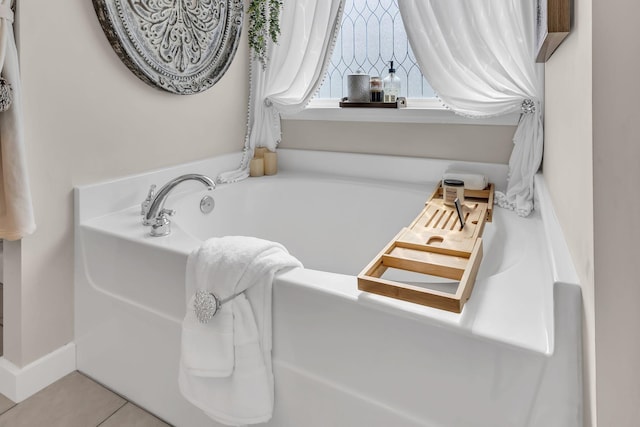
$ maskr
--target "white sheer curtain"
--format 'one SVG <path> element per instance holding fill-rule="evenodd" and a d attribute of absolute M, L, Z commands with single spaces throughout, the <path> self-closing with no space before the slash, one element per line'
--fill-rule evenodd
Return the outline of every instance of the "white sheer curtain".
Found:
<path fill-rule="evenodd" d="M 509 164 L 509 177 L 508 186 L 505 193 L 495 194 L 498 204 L 516 211 L 520 216 L 527 216 L 533 208 L 533 179 L 542 159 L 543 140 L 542 117 L 540 102 L 541 88 L 537 87 L 538 78 L 535 63 L 535 2 L 530 0 L 399 0 L 398 4 L 412 48 L 423 73 L 445 106 L 459 114 L 472 117 L 486 117 L 521 111 L 522 115 L 513 139 L 514 145 Z"/>
<path fill-rule="evenodd" d="M 294 113 L 302 110 L 318 90 L 331 57 L 335 36 L 341 22 L 342 8 L 342 0 L 284 0 L 280 23 L 281 31 L 279 42 L 269 46 L 267 56 L 268 60 L 266 68 L 255 59 L 251 60 L 250 93 L 247 133 L 241 164 L 237 170 L 221 174 L 218 178 L 218 182 L 233 182 L 246 178 L 248 174 L 248 164 L 256 146 L 262 146 L 274 151 L 281 138 L 280 113 Z"/>
<path fill-rule="evenodd" d="M 13 32 L 13 13 L 11 9 L 11 0 L 0 0 L 0 68 L 2 75 L 11 86 L 13 90 L 13 101 L 8 110 L 0 113 L 0 238 L 10 240 L 20 239 L 34 232 L 36 227 L 34 219 L 30 189 L 27 173 L 22 118 L 22 106 L 20 77 L 18 55 Z"/>

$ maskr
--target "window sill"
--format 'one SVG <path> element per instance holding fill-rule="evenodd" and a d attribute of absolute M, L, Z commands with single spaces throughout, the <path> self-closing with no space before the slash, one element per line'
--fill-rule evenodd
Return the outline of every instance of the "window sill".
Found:
<path fill-rule="evenodd" d="M 325 99 L 321 100 L 314 100 L 301 112 L 294 114 L 281 115 L 284 120 L 308 120 L 331 121 L 366 122 L 409 123 L 452 124 L 513 126 L 517 125 L 519 118 L 519 113 L 514 113 L 497 117 L 479 119 L 460 116 L 441 106 L 437 99 L 408 100 L 408 106 L 402 109 L 350 108 L 339 108 L 337 99 L 333 100 Z"/>

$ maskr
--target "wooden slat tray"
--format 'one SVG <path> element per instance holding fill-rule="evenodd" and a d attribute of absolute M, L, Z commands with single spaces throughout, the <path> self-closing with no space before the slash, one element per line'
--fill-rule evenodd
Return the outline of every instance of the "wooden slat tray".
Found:
<path fill-rule="evenodd" d="M 485 223 L 492 221 L 494 185 L 490 184 L 485 190 L 465 190 L 465 201 L 463 205 L 463 214 L 465 218 L 465 227 L 461 229 L 455 208 L 443 204 L 441 184 L 437 187 L 422 211 L 409 227 L 403 228 L 364 269 L 358 276 L 358 289 L 390 297 L 459 313 L 470 296 L 483 254 L 481 238 Z M 414 283 L 405 283 L 382 278 L 388 269 L 394 269 L 440 277 L 460 282 L 453 293 L 445 292 L 439 289 L 429 289 Z"/>
<path fill-rule="evenodd" d="M 396 102 L 350 102 L 347 98 L 343 98 L 339 103 L 340 108 L 394 108 L 392 109 L 407 108 L 407 103 L 406 98 L 402 97 L 398 97 Z"/>

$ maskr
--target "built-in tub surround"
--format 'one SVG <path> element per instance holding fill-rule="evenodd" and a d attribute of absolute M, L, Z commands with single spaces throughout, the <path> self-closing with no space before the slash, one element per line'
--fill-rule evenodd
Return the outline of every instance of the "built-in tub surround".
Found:
<path fill-rule="evenodd" d="M 234 155 L 76 189 L 76 343 L 79 369 L 175 425 L 191 427 L 216 425 L 182 398 L 176 386 L 181 324 L 185 309 L 184 276 L 187 254 L 208 237 L 224 235 L 251 235 L 281 242 L 306 266 L 278 276 L 274 284 L 273 330 L 276 397 L 274 417 L 267 426 L 406 426 L 581 427 L 581 401 L 580 292 L 567 261 L 559 256 L 567 250 L 554 229 L 555 220 L 541 184 L 538 188 L 540 209 L 525 219 L 497 207 L 484 232 L 485 256 L 471 297 L 461 315 L 358 291 L 355 276 L 396 233 L 419 213 L 434 186 L 447 167 L 484 173 L 500 188 L 505 188 L 506 166 L 379 156 L 280 150 L 278 175 L 218 186 L 212 194 L 216 208 L 208 215 L 201 214 L 198 203 L 206 191 L 184 183 L 182 192 L 170 195 L 166 205 L 175 211 L 172 234 L 153 239 L 140 221 L 140 202 L 151 184 L 160 184 L 187 172 L 211 175 L 236 167 L 239 157 Z"/>

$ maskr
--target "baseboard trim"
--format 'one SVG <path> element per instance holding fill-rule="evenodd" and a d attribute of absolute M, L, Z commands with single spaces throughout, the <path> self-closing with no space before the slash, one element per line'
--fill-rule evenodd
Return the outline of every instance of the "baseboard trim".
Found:
<path fill-rule="evenodd" d="M 74 343 L 70 343 L 21 368 L 18 367 L 3 357 L 0 360 L 0 393 L 17 403 L 21 402 L 59 379 L 72 372 L 76 369 L 76 348 Z"/>

